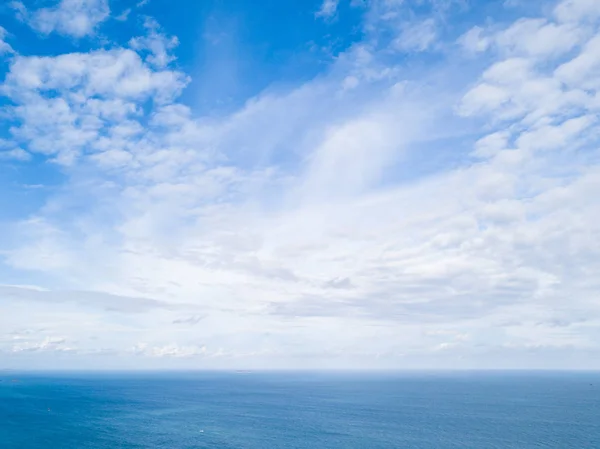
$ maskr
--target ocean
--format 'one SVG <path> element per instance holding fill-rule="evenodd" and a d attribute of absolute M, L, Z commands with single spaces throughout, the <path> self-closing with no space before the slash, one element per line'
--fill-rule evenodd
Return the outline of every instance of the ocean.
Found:
<path fill-rule="evenodd" d="M 431 449 L 468 448 L 600 448 L 600 373 L 530 372 L 384 373 L 372 374 L 345 373 L 103 373 L 20 374 L 0 371 L 0 449 L 217 448 L 269 449 L 274 448 L 366 448 L 416 448 Z"/>

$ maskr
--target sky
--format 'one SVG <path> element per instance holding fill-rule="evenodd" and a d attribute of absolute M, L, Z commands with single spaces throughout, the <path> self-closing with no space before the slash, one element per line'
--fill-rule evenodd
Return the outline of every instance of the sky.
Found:
<path fill-rule="evenodd" d="M 0 4 L 0 369 L 599 369 L 600 363 L 600 3 L 596 0 L 335 0 L 313 1 L 21 0 Z"/>

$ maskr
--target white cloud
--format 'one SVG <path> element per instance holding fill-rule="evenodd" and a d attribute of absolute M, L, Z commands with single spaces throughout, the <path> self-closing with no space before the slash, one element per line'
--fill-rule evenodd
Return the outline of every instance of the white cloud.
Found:
<path fill-rule="evenodd" d="M 323 0 L 323 2 L 318 10 L 315 14 L 316 17 L 331 18 L 336 14 L 339 2 L 339 0 Z"/>
<path fill-rule="evenodd" d="M 145 26 L 149 33 L 148 35 L 131 39 L 129 45 L 136 50 L 147 50 L 151 53 L 146 57 L 146 61 L 159 68 L 163 68 L 176 58 L 168 52 L 179 44 L 177 37 L 168 37 L 163 34 L 159 33 L 159 25 L 152 19 L 146 19 Z"/>
<path fill-rule="evenodd" d="M 21 95 L 27 89 L 38 90 L 42 92 L 53 89 L 61 90 L 68 101 L 79 101 L 82 94 L 86 100 L 95 95 L 113 98 L 132 98 L 138 100 L 151 95 L 157 95 L 161 101 L 167 101 L 178 94 L 185 85 L 187 78 L 180 73 L 169 71 L 154 71 L 144 64 L 138 54 L 128 49 L 115 49 L 113 50 L 99 50 L 88 53 L 74 53 L 61 55 L 57 57 L 18 57 L 12 63 L 5 85 L 8 95 Z"/>
<path fill-rule="evenodd" d="M 97 26 L 109 17 L 110 11 L 108 0 L 61 0 L 56 6 L 52 7 L 42 8 L 28 12 L 22 2 L 13 2 L 13 8 L 19 13 L 19 17 L 26 22 L 34 29 L 43 34 L 49 34 L 53 32 L 76 38 L 81 38 L 95 33 Z"/>
<path fill-rule="evenodd" d="M 0 150 L 0 160 L 10 160 L 27 161 L 31 159 L 31 155 L 27 152 L 21 148 L 14 148 L 9 150 Z"/>
<path fill-rule="evenodd" d="M 600 17 L 600 12 L 598 9 L 598 5 L 596 0 L 565 0 L 558 3 L 554 10 L 554 14 L 558 21 L 565 22 L 573 22 L 577 23 L 581 21 L 594 21 Z"/>
<path fill-rule="evenodd" d="M 152 357 L 181 357 L 185 358 L 198 356 L 202 355 L 206 355 L 206 347 L 202 346 L 201 347 L 195 346 L 181 346 L 174 344 L 162 346 L 149 346 L 146 344 L 139 344 L 134 347 L 133 351 L 134 353 Z"/>
<path fill-rule="evenodd" d="M 466 33 L 459 38 L 458 42 L 467 50 L 475 53 L 482 52 L 488 49 L 492 40 L 489 37 L 485 36 L 485 30 L 479 26 L 475 26 Z"/>
<path fill-rule="evenodd" d="M 29 150 L 56 157 L 57 162 L 67 165 L 72 164 L 84 150 L 95 153 L 106 153 L 103 160 L 113 159 L 119 152 L 132 150 L 130 136 L 125 131 L 134 135 L 139 127 L 139 107 L 135 103 L 150 98 L 156 103 L 169 103 L 187 83 L 187 78 L 179 72 L 167 70 L 153 70 L 145 64 L 137 53 L 127 49 L 117 49 L 109 51 L 101 50 L 89 53 L 75 53 L 62 55 L 55 58 L 45 57 L 18 57 L 13 60 L 3 88 L 7 96 L 20 103 L 12 109 L 13 116 L 23 121 L 23 126 L 13 129 L 17 140 L 27 141 Z M 49 91 L 61 91 L 61 96 L 56 98 L 44 96 Z"/>
<path fill-rule="evenodd" d="M 517 143 L 520 147 L 526 150 L 556 150 L 569 147 L 574 145 L 574 139 L 596 123 L 596 117 L 591 115 L 586 115 L 566 120 L 555 126 L 548 125 L 542 126 L 536 129 L 524 132 L 518 138 Z"/>
<path fill-rule="evenodd" d="M 0 55 L 14 53 L 14 51 L 10 44 L 8 44 L 5 40 L 8 34 L 6 30 L 6 29 L 1 26 L 0 27 Z"/>
<path fill-rule="evenodd" d="M 28 12 L 25 6 L 21 1 L 17 0 L 8 3 L 8 6 L 15 11 L 17 19 L 20 21 L 25 21 L 27 17 Z"/>
<path fill-rule="evenodd" d="M 587 79 L 570 89 L 565 89 L 560 74 L 561 70 L 569 74 L 568 66 L 575 64 L 587 53 L 588 43 L 580 55 L 576 56 L 569 62 L 556 66 L 557 75 L 543 71 L 541 64 L 537 58 L 513 57 L 502 59 L 486 70 L 481 79 L 465 96 L 460 107 L 460 112 L 465 115 L 470 116 L 480 113 L 495 113 L 498 120 L 510 120 L 524 116 L 528 124 L 533 124 L 545 118 L 553 118 L 560 116 L 566 116 L 582 108 L 590 108 L 592 100 L 590 96 L 585 90 L 587 80 L 593 80 L 583 69 L 580 74 Z"/>
<path fill-rule="evenodd" d="M 508 147 L 508 140 L 511 134 L 506 131 L 499 131 L 488 135 L 478 140 L 475 144 L 475 150 L 473 154 L 475 156 L 483 158 L 489 158 L 495 156 Z"/>
<path fill-rule="evenodd" d="M 66 345 L 66 339 L 59 337 L 46 337 L 44 340 L 35 342 L 28 341 L 22 342 L 17 343 L 12 346 L 12 352 L 18 353 L 21 352 L 50 351 L 52 352 L 59 351 L 73 351 L 74 349 Z"/>
<path fill-rule="evenodd" d="M 558 67 L 555 74 L 558 79 L 570 86 L 585 89 L 597 90 L 600 86 L 600 35 L 598 35 L 588 41 L 579 55 Z"/>
<path fill-rule="evenodd" d="M 543 19 L 523 19 L 518 21 L 510 27 L 495 36 L 496 43 L 503 51 L 524 54 L 534 56 L 549 56 L 560 55 L 573 49 L 581 40 L 585 34 L 585 30 L 580 29 L 576 26 L 565 24 L 560 24 L 550 23 Z"/>
<path fill-rule="evenodd" d="M 492 48 L 505 55 L 512 56 L 520 56 L 544 58 L 560 56 L 572 50 L 587 37 L 588 31 L 585 27 L 581 27 L 571 23 L 560 24 L 549 21 L 543 18 L 535 19 L 520 19 L 506 29 L 499 31 L 489 31 L 483 28 L 476 26 L 460 37 L 458 42 L 469 52 L 482 52 Z"/>
<path fill-rule="evenodd" d="M 127 20 L 132 10 L 130 9 L 132 8 L 128 8 L 124 10 L 117 16 L 115 16 L 115 20 L 121 21 L 123 22 Z"/>
<path fill-rule="evenodd" d="M 404 51 L 414 51 L 421 52 L 427 50 L 435 43 L 437 35 L 437 27 L 434 19 L 430 18 L 423 21 L 406 25 L 398 37 L 393 44 L 396 49 Z"/>

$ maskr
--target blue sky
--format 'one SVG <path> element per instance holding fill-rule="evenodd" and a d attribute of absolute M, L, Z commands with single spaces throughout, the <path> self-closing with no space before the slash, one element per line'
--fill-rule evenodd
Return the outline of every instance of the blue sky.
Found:
<path fill-rule="evenodd" d="M 223 1 L 31 0 L 0 5 L 0 365 L 13 368 L 219 368 L 350 368 L 354 369 L 461 368 L 600 368 L 600 195 L 598 112 L 600 108 L 600 13 L 596 0 L 526 1 L 427 0 Z"/>

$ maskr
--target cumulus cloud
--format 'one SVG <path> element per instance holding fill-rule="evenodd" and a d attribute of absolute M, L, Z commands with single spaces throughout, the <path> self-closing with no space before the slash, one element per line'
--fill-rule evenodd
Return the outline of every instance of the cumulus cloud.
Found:
<path fill-rule="evenodd" d="M 3 87 L 4 93 L 18 104 L 10 109 L 14 118 L 21 120 L 22 126 L 14 129 L 14 136 L 19 141 L 27 141 L 29 150 L 55 157 L 60 164 L 71 164 L 86 150 L 93 153 L 98 162 L 111 166 L 121 164 L 130 160 L 127 144 L 140 128 L 138 102 L 150 98 L 157 103 L 169 103 L 187 83 L 187 77 L 179 72 L 168 70 L 151 70 L 136 52 L 128 49 L 116 49 L 111 51 L 100 50 L 88 53 L 76 53 L 61 55 L 57 57 L 30 57 L 18 56 L 12 62 Z M 61 93 L 58 97 L 48 96 L 53 91 Z M 107 140 L 114 144 L 107 148 Z"/>

